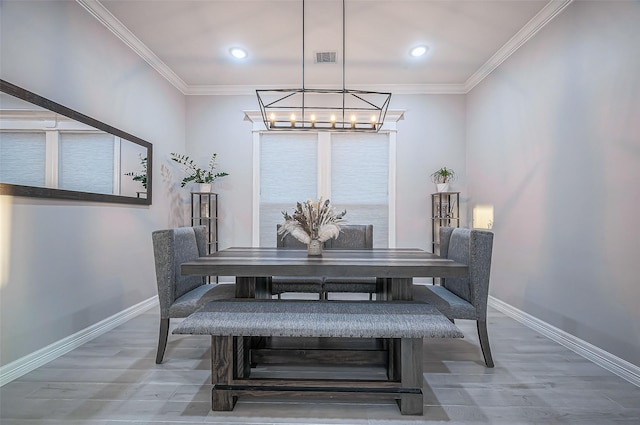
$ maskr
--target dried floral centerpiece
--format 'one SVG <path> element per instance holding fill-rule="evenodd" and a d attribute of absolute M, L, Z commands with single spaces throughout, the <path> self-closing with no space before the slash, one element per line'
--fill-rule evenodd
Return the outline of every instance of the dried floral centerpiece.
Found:
<path fill-rule="evenodd" d="M 340 232 L 341 224 L 345 221 L 343 218 L 346 214 L 346 210 L 340 213 L 336 213 L 335 208 L 331 205 L 330 200 L 323 201 L 321 197 L 317 202 L 309 200 L 303 203 L 298 202 L 295 211 L 291 216 L 287 211 L 282 211 L 285 221 L 278 231 L 283 237 L 290 233 L 296 239 L 308 246 L 308 255 L 321 255 L 322 251 L 322 243 L 331 238 L 337 238 Z"/>

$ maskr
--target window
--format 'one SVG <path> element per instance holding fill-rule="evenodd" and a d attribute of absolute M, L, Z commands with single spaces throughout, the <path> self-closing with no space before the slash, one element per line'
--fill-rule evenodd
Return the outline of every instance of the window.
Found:
<path fill-rule="evenodd" d="M 0 182 L 12 184 L 105 194 L 122 194 L 120 164 L 122 143 L 118 136 L 97 130 L 68 118 L 47 112 L 27 110 L 3 114 L 0 124 Z"/>
<path fill-rule="evenodd" d="M 282 210 L 292 212 L 296 202 L 321 197 L 330 199 L 337 210 L 347 209 L 346 221 L 355 224 L 374 224 L 374 247 L 394 246 L 393 229 L 393 213 L 395 202 L 393 189 L 394 161 L 393 136 L 389 133 L 331 133 L 327 132 L 311 133 L 259 133 L 256 163 L 259 168 L 255 173 L 260 177 L 256 183 L 259 212 L 256 220 L 258 235 L 254 235 L 254 242 L 261 246 L 276 246 L 276 226 L 283 221 Z"/>
<path fill-rule="evenodd" d="M 336 133 L 331 139 L 331 201 L 338 209 L 347 209 L 347 221 L 357 224 L 373 224 L 374 232 L 374 247 L 388 247 L 389 207 L 389 142 L 387 134 L 373 133 Z"/>
<path fill-rule="evenodd" d="M 299 135 L 294 135 L 278 133 L 263 134 L 261 138 L 260 173 L 260 205 L 259 209 L 260 225 L 260 246 L 276 246 L 276 232 L 277 224 L 283 221 L 281 211 L 291 209 L 297 201 L 303 201 L 310 198 L 317 198 L 317 137 L 311 134 Z"/>
<path fill-rule="evenodd" d="M 35 132 L 0 131 L 0 181 L 5 183 L 35 186 L 44 186 L 46 175 L 46 136 L 45 132 Z"/>
<path fill-rule="evenodd" d="M 59 157 L 58 161 L 59 167 L 59 188 L 71 190 L 110 194 L 114 192 L 114 174 L 115 136 L 106 133 L 60 132 L 59 147 Z"/>

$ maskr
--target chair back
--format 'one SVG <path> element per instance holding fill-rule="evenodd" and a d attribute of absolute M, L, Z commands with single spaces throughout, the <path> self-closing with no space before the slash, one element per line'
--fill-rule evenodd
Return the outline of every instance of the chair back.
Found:
<path fill-rule="evenodd" d="M 206 254 L 206 243 L 207 237 L 205 225 L 195 227 L 184 227 L 154 231 L 152 235 L 158 293 L 161 314 L 161 318 L 168 318 L 170 307 L 177 298 L 205 283 L 204 277 L 196 276 L 182 276 L 180 269 L 181 263 L 193 260 Z"/>
<path fill-rule="evenodd" d="M 470 303 L 476 308 L 477 318 L 481 320 L 486 318 L 487 305 L 493 242 L 493 233 L 483 230 L 443 227 L 440 231 L 440 255 L 444 257 L 469 266 L 469 276 L 464 278 L 444 278 L 442 285 L 447 289 Z"/>
<path fill-rule="evenodd" d="M 348 224 L 342 226 L 339 234 L 336 239 L 330 239 L 324 242 L 324 249 L 373 249 L 373 224 L 364 225 Z M 284 236 L 277 234 L 277 247 L 288 249 L 307 249 L 306 245 L 294 238 L 290 233 Z M 277 230 L 279 230 L 281 225 L 277 224 Z"/>
<path fill-rule="evenodd" d="M 373 225 L 371 224 L 362 225 L 358 224 L 346 224 L 341 227 L 339 235 L 336 239 L 331 239 L 326 242 L 326 248 L 331 249 L 373 249 Z"/>

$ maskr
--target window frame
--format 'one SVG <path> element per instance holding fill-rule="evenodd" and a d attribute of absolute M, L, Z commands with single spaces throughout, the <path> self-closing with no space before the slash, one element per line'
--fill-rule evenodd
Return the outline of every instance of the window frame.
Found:
<path fill-rule="evenodd" d="M 387 134 L 388 142 L 389 173 L 388 178 L 388 248 L 396 248 L 396 136 L 395 121 L 394 125 L 379 132 Z M 267 130 L 254 128 L 253 135 L 253 204 L 252 235 L 252 245 L 256 247 L 260 246 L 260 187 L 261 137 Z M 331 136 L 338 132 L 320 131 L 317 133 L 318 155 L 318 167 L 317 192 L 319 197 L 330 198 L 331 188 Z M 296 134 L 288 130 L 286 134 Z"/>

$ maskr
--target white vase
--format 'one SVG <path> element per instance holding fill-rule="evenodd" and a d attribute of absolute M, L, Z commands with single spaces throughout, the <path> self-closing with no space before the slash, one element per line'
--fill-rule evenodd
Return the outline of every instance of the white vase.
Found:
<path fill-rule="evenodd" d="M 439 183 L 435 185 L 437 186 L 437 192 L 447 192 L 449 189 L 449 183 Z"/>
<path fill-rule="evenodd" d="M 198 183 L 199 187 L 198 188 L 199 192 L 208 193 L 210 193 L 212 188 L 212 184 L 210 183 Z"/>
<path fill-rule="evenodd" d="M 307 247 L 308 249 L 308 255 L 311 256 L 317 256 L 322 255 L 322 242 L 317 239 L 312 239 L 309 243 Z"/>

